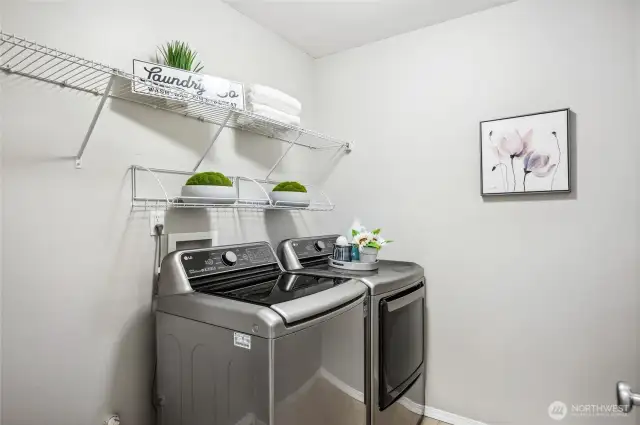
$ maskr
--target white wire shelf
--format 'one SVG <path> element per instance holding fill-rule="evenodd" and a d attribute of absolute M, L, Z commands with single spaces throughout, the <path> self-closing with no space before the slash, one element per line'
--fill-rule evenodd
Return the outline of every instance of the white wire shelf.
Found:
<path fill-rule="evenodd" d="M 215 104 L 209 99 L 189 93 L 181 89 L 138 77 L 118 69 L 70 54 L 0 31 L 0 69 L 10 74 L 25 77 L 102 97 L 95 115 L 76 158 L 76 166 L 80 167 L 83 153 L 102 109 L 107 98 L 115 98 L 178 114 L 204 122 L 216 124 L 224 128 L 235 128 L 284 141 L 311 149 L 335 149 L 349 152 L 353 144 L 314 131 L 282 123 L 247 111 L 243 111 Z M 142 85 L 151 91 L 164 91 L 181 99 L 175 100 L 133 93 L 131 89 L 134 82 L 138 86 Z M 213 143 L 219 134 L 214 137 Z"/>
<path fill-rule="evenodd" d="M 236 191 L 236 197 L 227 199 L 211 199 L 211 202 L 201 202 L 204 198 L 192 198 L 177 195 L 179 189 L 189 176 L 194 172 L 152 168 L 136 165 L 131 165 L 132 196 L 131 201 L 133 210 L 201 209 L 206 208 L 225 209 L 270 210 L 332 211 L 335 207 L 323 191 L 311 185 L 306 185 L 310 198 L 309 203 L 302 203 L 298 204 L 289 202 L 285 204 L 272 201 L 266 188 L 277 185 L 277 181 L 236 176 L 230 178 Z M 141 171 L 148 177 L 144 196 L 139 194 L 143 189 Z M 160 175 L 173 177 L 173 182 L 161 179 Z M 151 192 L 155 189 L 155 194 Z"/>

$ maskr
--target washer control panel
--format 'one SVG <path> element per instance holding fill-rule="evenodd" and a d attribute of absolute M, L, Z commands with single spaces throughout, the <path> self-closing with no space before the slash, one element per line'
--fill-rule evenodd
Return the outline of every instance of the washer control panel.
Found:
<path fill-rule="evenodd" d="M 313 238 L 295 239 L 291 240 L 291 245 L 298 258 L 304 258 L 324 255 L 328 256 L 333 254 L 333 249 L 337 238 L 336 234 L 331 236 L 324 236 Z"/>
<path fill-rule="evenodd" d="M 235 270 L 243 269 L 275 263 L 278 263 L 270 246 L 265 243 L 258 244 L 235 245 L 233 246 L 219 247 L 203 250 L 189 251 L 185 251 L 180 254 L 180 260 L 183 268 L 188 278 L 192 278 Z"/>

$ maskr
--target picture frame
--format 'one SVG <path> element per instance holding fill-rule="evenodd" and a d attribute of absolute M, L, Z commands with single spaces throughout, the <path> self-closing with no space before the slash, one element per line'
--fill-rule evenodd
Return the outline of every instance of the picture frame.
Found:
<path fill-rule="evenodd" d="M 481 121 L 480 126 L 480 190 L 481 196 L 521 195 L 571 192 L 571 149 L 570 108 L 554 110 Z"/>

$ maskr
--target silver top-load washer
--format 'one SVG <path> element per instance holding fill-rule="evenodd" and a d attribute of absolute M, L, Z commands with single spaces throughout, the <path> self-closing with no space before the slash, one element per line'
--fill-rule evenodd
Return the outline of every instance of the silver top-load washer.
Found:
<path fill-rule="evenodd" d="M 367 420 L 369 425 L 413 425 L 420 423 L 424 414 L 426 373 L 425 361 L 426 343 L 426 316 L 424 268 L 411 262 L 379 260 L 379 269 L 374 271 L 348 271 L 328 266 L 328 257 L 332 255 L 337 234 L 284 240 L 278 245 L 278 254 L 284 268 L 295 274 L 328 278 L 347 278 L 362 281 L 369 289 L 366 304 L 367 315 L 366 322 L 366 388 Z"/>
<path fill-rule="evenodd" d="M 162 425 L 193 424 L 283 425 L 316 424 L 362 425 L 366 423 L 366 410 L 363 397 L 365 386 L 365 360 L 362 355 L 365 342 L 364 309 L 367 287 L 359 281 L 345 278 L 295 275 L 283 272 L 275 254 L 267 242 L 172 252 L 162 262 L 157 301 L 157 397 L 160 406 L 159 421 Z"/>

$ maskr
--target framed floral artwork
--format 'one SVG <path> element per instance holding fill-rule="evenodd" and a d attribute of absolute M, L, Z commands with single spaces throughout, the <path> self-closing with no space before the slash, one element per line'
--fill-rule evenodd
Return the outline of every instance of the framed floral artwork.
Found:
<path fill-rule="evenodd" d="M 525 194 L 570 192 L 570 143 L 569 108 L 531 114 L 484 121 L 480 123 L 481 177 L 481 192 L 482 196 L 493 195 Z"/>

